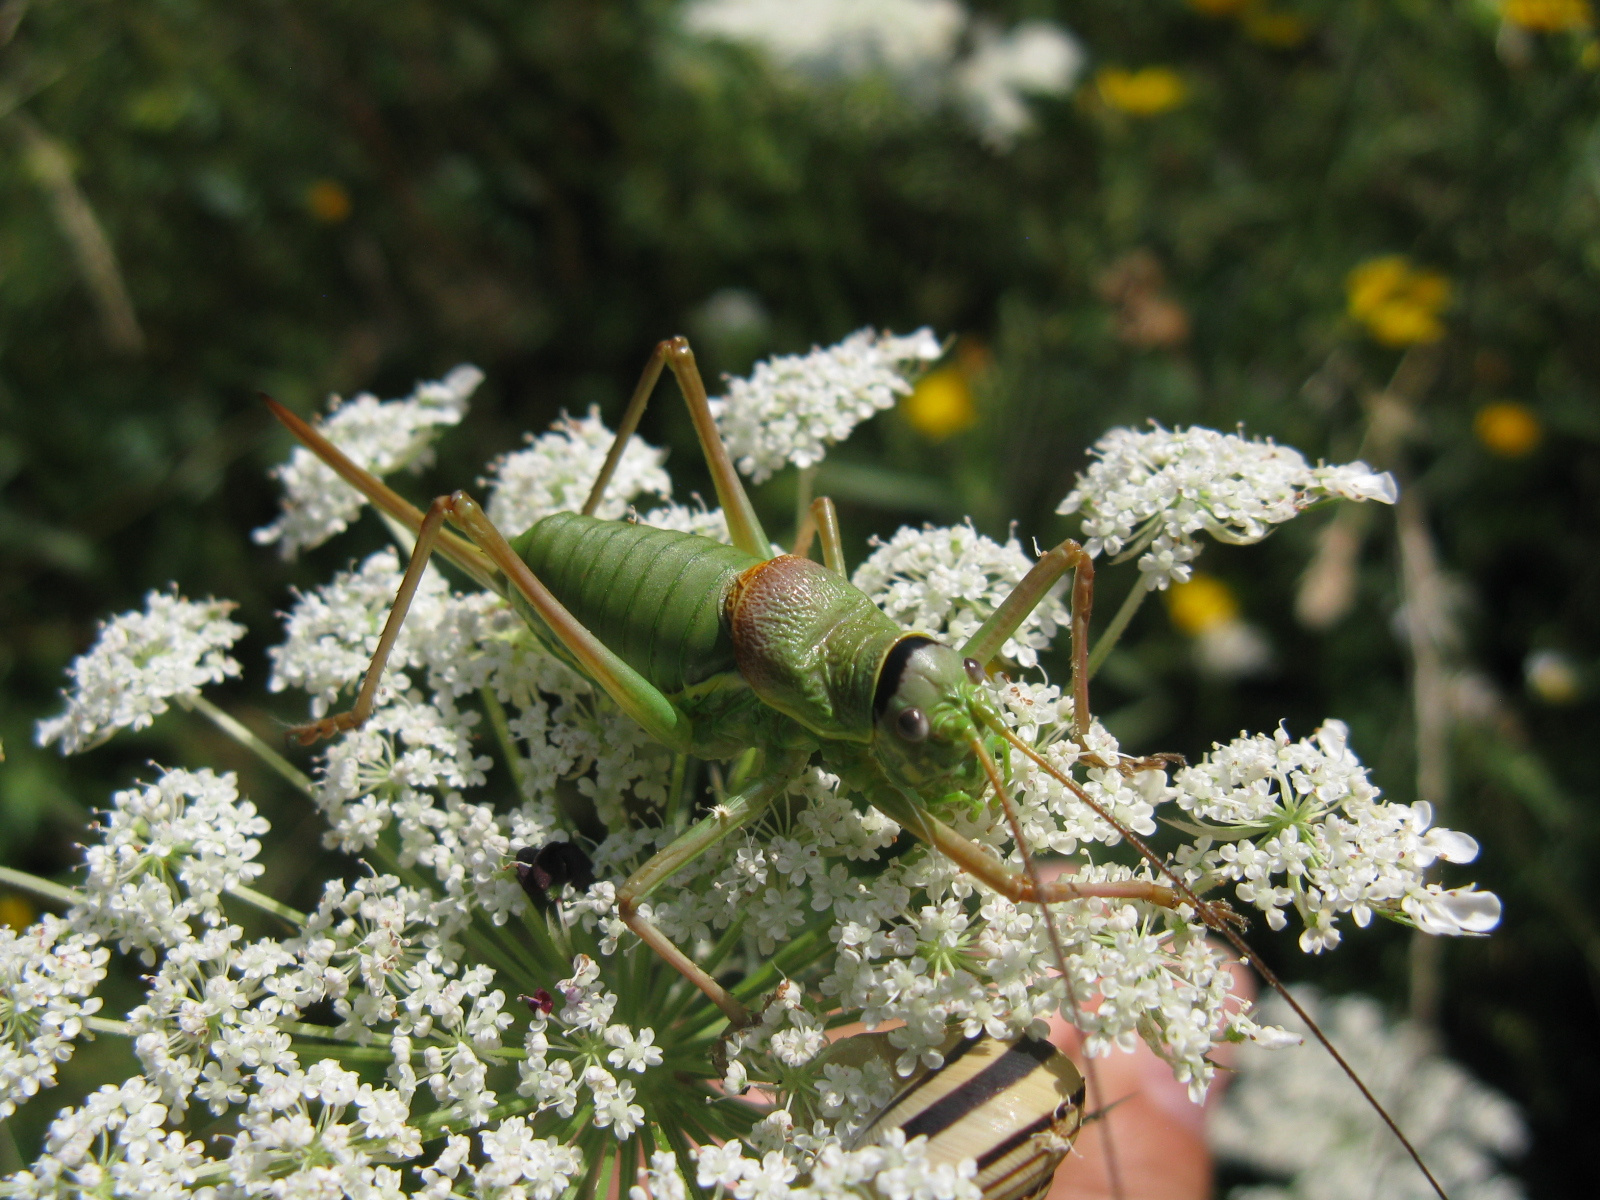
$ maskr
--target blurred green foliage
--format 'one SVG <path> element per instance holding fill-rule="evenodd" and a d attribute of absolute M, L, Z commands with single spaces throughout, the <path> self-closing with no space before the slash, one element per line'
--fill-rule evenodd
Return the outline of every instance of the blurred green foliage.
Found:
<path fill-rule="evenodd" d="M 1442 574 L 1457 709 L 1447 821 L 1485 843 L 1473 876 L 1507 900 L 1503 932 L 1443 948 L 1442 1030 L 1452 1053 L 1528 1108 L 1537 1142 L 1521 1170 L 1536 1195 L 1565 1195 L 1592 1176 L 1600 967 L 1595 784 L 1588 759 L 1600 704 L 1600 55 L 1590 31 L 1528 33 L 1473 0 L 1311 0 L 1212 16 L 1171 0 L 975 4 L 1000 23 L 1050 17 L 1076 32 L 1096 65 L 1170 67 L 1185 86 L 1177 107 L 1142 118 L 1110 108 L 1090 81 L 1071 98 L 1035 100 L 1038 128 L 1005 151 L 986 146 L 960 118 L 873 75 L 812 81 L 777 70 L 752 51 L 689 39 L 665 0 L 333 0 L 5 1 L 0 13 L 0 514 L 0 837 L 6 861 L 49 874 L 67 870 L 87 814 L 152 758 L 239 768 L 277 825 L 296 832 L 266 877 L 277 890 L 304 886 L 316 824 L 228 746 L 176 715 L 75 761 L 33 750 L 30 735 L 99 619 L 167 583 L 240 601 L 247 682 L 220 697 L 264 733 L 296 714 L 261 709 L 274 609 L 366 545 L 355 535 L 289 566 L 249 542 L 276 502 L 264 470 L 287 449 L 252 397 L 262 389 L 307 412 L 332 391 L 397 393 L 470 359 L 490 380 L 418 493 L 474 480 L 485 462 L 566 409 L 600 404 L 612 418 L 654 339 L 688 331 L 711 374 L 873 325 L 961 334 L 981 417 L 973 429 L 933 443 L 899 415 L 882 418 L 824 465 L 818 488 L 840 497 L 855 559 L 899 521 L 972 517 L 986 532 L 1057 541 L 1072 528 L 1053 512 L 1095 436 L 1117 422 L 1238 424 L 1332 460 L 1364 454 L 1399 473 Z M 1213 739 L 1287 720 L 1297 736 L 1338 715 L 1390 794 L 1414 796 L 1417 747 L 1394 516 L 1385 510 L 1355 524 L 1355 607 L 1323 630 L 1306 628 L 1289 604 L 1330 517 L 1307 517 L 1257 549 L 1208 549 L 1200 566 L 1223 579 L 1276 648 L 1275 672 L 1231 683 L 1195 671 L 1188 642 L 1151 603 L 1105 671 L 1098 704 L 1135 748 L 1202 753 Z M 1397 253 L 1449 280 L 1443 340 L 1402 352 L 1347 310 L 1346 275 L 1365 260 Z M 1256 932 L 1288 975 L 1405 1000 L 1413 964 L 1403 930 L 1369 930 L 1324 962 Z M 706 490 L 679 407 L 658 402 L 644 433 L 671 447 L 680 490 Z M 1477 415 L 1505 401 L 1521 405 L 1539 440 L 1513 458 Z M 1573 689 L 1528 691 L 1523 664 L 1541 649 L 1566 656 Z M 781 527 L 795 484 L 781 476 L 760 493 Z M 1102 612 L 1120 601 L 1133 569 L 1103 571 Z M 731 295 L 756 314 L 741 324 L 719 319 Z"/>

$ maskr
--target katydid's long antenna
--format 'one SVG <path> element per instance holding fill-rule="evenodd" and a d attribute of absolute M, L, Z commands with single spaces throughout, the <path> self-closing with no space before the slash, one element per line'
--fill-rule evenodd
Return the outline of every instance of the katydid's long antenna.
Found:
<path fill-rule="evenodd" d="M 1033 887 L 1061 976 L 1074 1024 L 1082 1031 L 1081 1010 L 1057 925 L 1046 901 L 1044 883 L 1025 841 L 1019 814 L 992 758 L 974 732 L 970 743 L 1000 801 L 1013 837 L 1021 855 L 1025 872 Z M 1109 1120 L 1101 1124 L 1100 1134 L 1105 1150 L 1108 1180 L 1114 1200 L 1124 1200 L 1125 1196 Z M 1103 1104 L 1104 1098 L 1093 1057 L 1089 1054 L 1085 1043 L 1083 1058 L 1084 1074 L 1097 1101 L 1102 1103 L 1102 1112 L 1108 1112 L 1110 1107 Z"/>
<path fill-rule="evenodd" d="M 1061 772 L 1007 728 L 999 718 L 985 715 L 985 724 L 1072 792 L 1125 839 L 1161 874 L 1169 880 L 1174 890 L 1196 909 L 1209 928 L 1223 936 L 1230 944 L 1288 1004 L 1354 1084 L 1405 1149 L 1441 1200 L 1449 1200 L 1448 1195 L 1406 1135 L 1321 1028 L 1271 969 L 1230 925 L 1228 915 L 1205 900 L 1139 837 L 1073 780 Z"/>

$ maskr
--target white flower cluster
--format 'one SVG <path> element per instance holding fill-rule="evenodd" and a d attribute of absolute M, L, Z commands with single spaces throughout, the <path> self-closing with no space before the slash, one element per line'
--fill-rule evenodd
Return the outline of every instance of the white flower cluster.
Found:
<path fill-rule="evenodd" d="M 73 684 L 64 714 L 38 722 L 36 738 L 41 746 L 60 741 L 62 753 L 74 753 L 94 747 L 122 728 L 142 729 L 168 709 L 170 700 L 193 700 L 203 686 L 240 674 L 240 665 L 226 653 L 247 630 L 226 617 L 234 605 L 216 600 L 193 602 L 167 592 L 153 591 L 147 595 L 145 610 L 123 613 L 104 624 L 93 646 L 67 669 Z"/>
<path fill-rule="evenodd" d="M 1342 1200 L 1356 1196 L 1381 1196 L 1389 1200 L 1423 1200 L 1436 1194 L 1334 1061 L 1313 1043 L 1275 1052 L 1243 1046 L 1235 1063 L 1237 1076 L 1223 1106 L 1211 1116 L 1209 1139 L 1219 1155 L 1287 1182 L 1234 1189 L 1229 1200 Z M 1509 1101 L 1430 1049 L 1430 1037 L 1407 1022 L 1389 1023 L 1376 1002 L 1357 996 L 1325 999 L 1309 992 L 1297 995 L 1408 1136 L 1453 1200 L 1519 1200 L 1525 1194 L 1517 1180 L 1503 1173 L 1499 1162 L 1524 1150 L 1528 1138 L 1521 1116 Z M 1273 996 L 1262 1005 L 1266 1017 L 1303 1030 L 1288 1004 Z"/>
<path fill-rule="evenodd" d="M 366 392 L 346 401 L 331 397 L 329 413 L 319 430 L 355 462 L 380 477 L 405 468 L 420 470 L 430 462 L 430 445 L 440 429 L 458 423 L 466 411 L 468 399 L 485 378 L 477 367 L 461 364 L 439 381 L 420 383 L 410 397 L 385 402 Z M 363 499 L 328 467 L 302 446 L 295 449 L 289 461 L 272 472 L 284 486 L 283 512 L 276 521 L 255 531 L 254 538 L 260 544 L 278 543 L 285 559 L 319 545 L 346 528 L 360 511 Z"/>
<path fill-rule="evenodd" d="M 758 363 L 749 377 L 730 379 L 726 397 L 711 402 L 720 432 L 738 469 L 759 483 L 789 463 L 804 468 L 821 462 L 827 445 L 844 440 L 860 422 L 894 405 L 897 397 L 911 392 L 909 378 L 940 356 L 943 350 L 931 330 L 925 328 L 901 337 L 864 328 L 828 349 L 813 349 L 809 354 L 777 357 Z"/>
<path fill-rule="evenodd" d="M 92 935 L 75 934 L 64 921 L 50 914 L 20 932 L 0 925 L 0 1121 L 12 1115 L 16 1107 L 41 1089 L 54 1086 L 57 1066 L 71 1058 L 75 1040 L 84 1031 L 84 1019 L 98 1012 L 103 1002 L 92 994 L 106 973 L 109 954 Z"/>
<path fill-rule="evenodd" d="M 1478 844 L 1466 834 L 1431 826 L 1431 807 L 1422 801 L 1408 806 L 1385 802 L 1348 745 L 1348 731 L 1341 722 L 1329 720 L 1311 738 L 1293 742 L 1282 728 L 1271 735 L 1243 736 L 1210 752 L 1201 763 L 1176 773 L 1176 803 L 1195 819 L 1172 822 L 1200 839 L 1179 857 L 1192 879 L 1234 880 L 1239 899 L 1260 909 L 1274 930 L 1287 925 L 1284 909 L 1292 904 L 1305 924 L 1299 943 L 1306 952 L 1321 952 L 1340 943 L 1337 918 L 1346 912 L 1362 927 L 1376 914 L 1409 923 L 1433 935 L 1485 933 L 1499 923 L 1501 907 L 1497 896 L 1470 888 L 1445 889 L 1423 877 L 1437 860 L 1465 863 L 1477 857 Z"/>
<path fill-rule="evenodd" d="M 951 527 L 900 528 L 888 541 L 873 538 L 874 551 L 851 574 L 854 585 L 873 597 L 888 615 L 908 629 L 944 638 L 959 647 L 975 632 L 1033 565 L 1014 536 L 1002 545 L 982 535 L 967 523 Z M 1039 652 L 1052 644 L 1059 630 L 1070 623 L 1070 608 L 1062 598 L 1063 584 L 1037 606 L 1002 648 L 1000 657 L 1028 668 L 1037 666 Z"/>
<path fill-rule="evenodd" d="M 927 1198 L 931 1200 L 979 1200 L 982 1193 L 975 1181 L 977 1167 L 970 1158 L 957 1165 L 929 1162 L 927 1137 L 907 1139 L 900 1130 L 890 1131 L 882 1144 L 850 1150 L 832 1144 L 821 1149 L 811 1163 L 809 1184 L 795 1186 L 798 1169 L 776 1149 L 755 1158 L 746 1156 L 744 1147 L 737 1139 L 718 1147 L 701 1147 L 697 1152 L 697 1181 L 701 1187 L 719 1187 L 737 1200 L 880 1200 L 885 1197 Z M 654 1193 L 657 1200 L 672 1194 L 670 1185 Z"/>
<path fill-rule="evenodd" d="M 544 435 L 528 435 L 528 448 L 500 457 L 490 467 L 488 515 L 507 536 L 512 538 L 539 519 L 556 511 L 580 511 L 614 441 L 614 434 L 600 419 L 597 408 L 593 408 L 581 420 L 563 416 Z M 647 495 L 666 500 L 671 494 L 671 480 L 662 466 L 666 452 L 651 447 L 635 434 L 625 448 L 596 515 L 604 519 L 621 519 L 636 496 Z"/>
<path fill-rule="evenodd" d="M 679 1155 L 652 1158 L 642 1189 L 661 1200 L 686 1194 L 685 1172 L 736 1197 L 974 1197 L 970 1170 L 929 1164 L 920 1140 L 847 1151 L 840 1146 L 916 1066 L 936 1067 L 950 1031 L 1009 1037 L 1065 1009 L 1097 1055 L 1145 1041 L 1200 1095 L 1218 1041 L 1283 1039 L 1228 1003 L 1228 965 L 1190 914 L 1131 899 L 1083 899 L 1054 906 L 1071 973 L 1070 999 L 1037 909 L 1007 902 L 927 848 L 895 851 L 901 828 L 812 765 L 765 818 L 717 845 L 655 889 L 640 912 L 693 956 L 776 992 L 756 1026 L 727 1039 L 725 1062 L 711 1066 L 718 1012 L 625 927 L 618 908 L 618 883 L 686 826 L 744 767 L 676 761 L 558 656 L 496 595 L 456 593 L 433 571 L 424 576 L 367 724 L 326 746 L 307 794 L 327 819 L 325 846 L 362 858 L 303 915 L 254 892 L 267 825 L 228 774 L 181 769 L 116 794 L 86 853 L 87 877 L 67 920 L 0 940 L 0 1097 L 14 1105 L 48 1084 L 91 1012 L 110 943 L 145 963 L 144 996 L 117 1024 L 131 1040 L 142 1074 L 61 1115 L 34 1167 L 0 1182 L 0 1197 L 103 1192 L 164 1196 L 399 1196 L 555 1200 L 605 1155 L 678 1145 Z M 1009 727 L 1128 829 L 1147 835 L 1175 808 L 1197 839 L 1180 860 L 1199 879 L 1232 881 L 1274 920 L 1296 905 L 1319 949 L 1337 939 L 1334 916 L 1381 913 L 1438 933 L 1485 929 L 1499 910 L 1492 896 L 1424 883 L 1420 872 L 1436 859 L 1470 859 L 1471 839 L 1429 828 L 1425 810 L 1382 804 L 1332 723 L 1308 743 L 1244 738 L 1174 777 L 1128 758 L 1098 722 L 1077 742 L 1071 701 L 1058 688 L 1021 678 L 997 684 L 994 702 Z M 857 571 L 857 584 L 898 621 L 959 642 L 1030 567 L 1026 554 L 960 527 L 900 532 Z M 301 690 L 317 716 L 348 700 L 366 670 L 402 572 L 398 554 L 384 549 L 296 599 L 272 662 L 271 688 Z M 238 635 L 224 608 L 160 598 L 106 670 L 136 712 L 237 669 L 220 656 Z M 1120 865 L 1120 832 L 1020 751 L 1001 759 L 1029 847 L 1076 856 L 1082 883 L 1155 883 L 1153 869 Z M 596 418 L 566 423 L 497 466 L 495 498 L 508 525 L 583 501 L 607 436 Z M 938 818 L 1013 866 L 1023 858 L 997 803 L 980 795 L 946 799 Z M 837 1011 L 886 1031 L 881 1059 L 851 1066 L 829 1057 L 824 1031 Z M 596 883 L 537 885 L 517 874 L 554 841 L 587 848 Z M 636 495 L 670 496 L 659 453 L 639 442 L 625 457 L 611 512 Z M 1004 648 L 1014 663 L 1034 664 L 1068 617 L 1050 597 Z M 883 371 L 938 354 L 929 334 L 852 342 Z M 719 514 L 666 505 L 645 521 L 727 536 Z M 251 941 L 234 919 L 241 904 L 264 910 L 293 931 Z M 781 1100 L 765 1118 L 725 1098 L 752 1088 Z M 188 1142 L 184 1133 L 212 1121 L 238 1132 L 231 1142 Z M 812 381 L 850 377 L 836 351 Z M 120 723 L 93 715 L 82 739 Z M 1317 487 L 1361 490 L 1328 474 Z M 805 442 L 793 427 L 779 459 Z M 86 712 L 92 672 L 77 675 Z"/>
<path fill-rule="evenodd" d="M 901 86 L 911 101 L 921 104 L 945 94 L 958 103 L 980 136 L 996 148 L 1005 149 L 1034 124 L 1025 98 L 1030 94 L 1064 95 L 1076 85 L 1086 57 L 1081 44 L 1061 26 L 1042 20 L 1025 21 L 1002 34 L 983 18 L 974 19 L 958 0 L 812 0 L 800 7 L 778 0 L 694 0 L 684 9 L 684 23 L 691 33 L 758 46 L 783 65 L 822 79 L 879 72 Z M 965 33 L 972 52 L 957 56 Z"/>
<path fill-rule="evenodd" d="M 1197 535 L 1203 532 L 1232 545 L 1256 542 L 1312 504 L 1335 498 L 1393 503 L 1398 495 L 1393 478 L 1362 463 L 1312 467 L 1294 448 L 1199 427 L 1171 430 L 1155 425 L 1147 433 L 1118 427 L 1100 439 L 1092 450 L 1093 462 L 1058 508 L 1060 514 L 1082 513 L 1085 548 L 1091 555 L 1140 556 L 1138 564 L 1146 588 L 1163 590 L 1172 580 L 1186 581 L 1200 546 Z"/>
<path fill-rule="evenodd" d="M 221 899 L 230 888 L 254 881 L 264 869 L 255 860 L 269 825 L 250 802 L 239 797 L 235 775 L 177 769 L 165 772 L 157 782 L 116 793 L 110 810 L 102 816 L 100 840 L 85 850 L 87 874 L 72 920 L 75 926 L 117 944 L 122 951 L 137 950 L 148 964 L 160 949 L 185 943 L 194 936 L 191 924 L 197 918 L 209 926 L 223 921 Z"/>
<path fill-rule="evenodd" d="M 151 1197 L 160 1200 L 173 1200 L 190 1195 L 203 1161 L 203 1143 L 187 1140 L 181 1132 L 162 1129 L 168 1114 L 155 1087 L 136 1075 L 117 1085 L 107 1085 L 88 1096 L 82 1106 L 63 1110 L 49 1127 L 44 1152 L 30 1168 L 0 1181 L 0 1196 L 27 1200 L 78 1200 L 83 1196 Z"/>

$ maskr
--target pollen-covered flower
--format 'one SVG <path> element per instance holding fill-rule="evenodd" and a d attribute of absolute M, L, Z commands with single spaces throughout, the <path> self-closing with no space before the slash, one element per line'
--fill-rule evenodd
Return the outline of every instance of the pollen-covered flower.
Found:
<path fill-rule="evenodd" d="M 1397 493 L 1393 478 L 1361 463 L 1310 466 L 1294 448 L 1199 427 L 1169 431 L 1155 424 L 1147 433 L 1118 427 L 1099 439 L 1091 453 L 1095 460 L 1056 510 L 1060 514 L 1082 513 L 1087 552 L 1124 557 L 1142 553 L 1138 563 L 1146 588 L 1163 589 L 1172 581 L 1188 580 L 1202 531 L 1228 544 L 1252 544 L 1315 503 L 1336 498 L 1394 503 Z"/>
<path fill-rule="evenodd" d="M 711 401 L 720 431 L 739 470 L 760 483 L 787 464 L 809 467 L 823 460 L 828 445 L 844 440 L 860 422 L 894 405 L 898 396 L 910 394 L 912 377 L 942 354 L 939 342 L 928 328 L 901 337 L 864 328 L 828 349 L 813 349 L 809 354 L 776 357 L 759 363 L 748 378 L 729 379 L 727 396 Z"/>
<path fill-rule="evenodd" d="M 1223 1105 L 1210 1116 L 1209 1140 L 1220 1157 L 1250 1166 L 1282 1182 L 1249 1188 L 1251 1200 L 1342 1200 L 1356 1196 L 1381 1196 L 1398 1200 L 1422 1200 L 1436 1194 L 1338 1065 L 1307 1036 L 1303 1045 L 1271 1050 L 1249 1045 L 1241 1048 L 1234 1066 L 1237 1075 Z M 1524 1121 L 1513 1104 L 1431 1049 L 1433 1039 L 1410 1022 L 1388 1022 L 1377 1003 L 1360 995 L 1323 999 L 1307 989 L 1297 996 L 1407 1135 L 1453 1200 L 1518 1200 L 1524 1194 L 1519 1182 L 1502 1172 L 1501 1161 L 1518 1155 L 1528 1142 Z M 1273 995 L 1261 1007 L 1262 1017 L 1305 1033 L 1303 1025 L 1285 1002 Z"/>
<path fill-rule="evenodd" d="M 410 397 L 385 402 L 366 392 L 348 401 L 332 397 L 328 416 L 321 422 L 320 431 L 358 465 L 381 477 L 403 469 L 420 470 L 431 462 L 431 444 L 442 428 L 459 423 L 484 375 L 477 367 L 462 364 L 439 381 L 420 383 Z M 253 533 L 259 544 L 278 543 L 285 559 L 319 545 L 346 528 L 359 512 L 365 500 L 306 448 L 297 446 L 288 462 L 273 470 L 285 491 L 280 518 Z"/>
<path fill-rule="evenodd" d="M 528 448 L 501 457 L 490 465 L 488 515 L 509 538 L 526 529 L 539 519 L 555 511 L 581 511 L 616 435 L 602 422 L 595 407 L 584 418 L 561 417 L 546 434 L 528 436 Z M 596 515 L 613 521 L 625 515 L 635 497 L 646 496 L 667 500 L 671 493 L 671 481 L 662 466 L 666 454 L 633 435 L 624 450 Z"/>
<path fill-rule="evenodd" d="M 40 746 L 59 741 L 63 753 L 75 753 L 98 745 L 120 728 L 142 729 L 168 710 L 169 701 L 194 699 L 202 687 L 239 674 L 240 664 L 226 653 L 247 630 L 226 617 L 235 605 L 225 601 L 187 601 L 173 592 L 152 591 L 146 597 L 146 609 L 122 614 L 105 623 L 94 645 L 67 668 L 75 687 L 67 695 L 67 710 L 57 717 L 38 722 L 36 735 Z"/>

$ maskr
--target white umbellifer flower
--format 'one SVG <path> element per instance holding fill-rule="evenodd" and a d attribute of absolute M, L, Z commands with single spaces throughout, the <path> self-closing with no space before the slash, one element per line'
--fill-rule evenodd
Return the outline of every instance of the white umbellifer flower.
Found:
<path fill-rule="evenodd" d="M 403 469 L 419 470 L 431 461 L 431 443 L 441 429 L 458 423 L 466 411 L 468 400 L 484 378 L 478 368 L 462 364 L 440 381 L 420 383 L 410 397 L 384 402 L 365 392 L 348 401 L 331 398 L 329 415 L 320 423 L 320 431 L 360 466 L 381 477 Z M 283 512 L 276 521 L 255 531 L 254 538 L 260 544 L 278 543 L 285 559 L 319 545 L 348 527 L 366 501 L 307 449 L 297 446 L 289 461 L 272 472 L 284 487 Z"/>
<path fill-rule="evenodd" d="M 1192 876 L 1235 881 L 1238 898 L 1261 909 L 1274 930 L 1286 926 L 1285 908 L 1292 904 L 1306 927 L 1299 940 L 1303 950 L 1314 953 L 1337 945 L 1341 936 L 1334 920 L 1347 912 L 1363 927 L 1374 913 L 1411 924 L 1433 934 L 1459 935 L 1487 932 L 1499 922 L 1500 904 L 1496 896 L 1467 888 L 1447 890 L 1423 877 L 1435 861 L 1470 862 L 1477 856 L 1477 842 L 1462 833 L 1431 826 L 1432 808 L 1422 801 L 1409 806 L 1384 802 L 1347 743 L 1348 731 L 1341 722 L 1329 720 L 1310 739 L 1292 741 L 1286 731 L 1240 738 L 1209 753 L 1200 764 L 1180 770 L 1174 778 L 1177 804 L 1195 819 L 1172 822 L 1201 839 L 1179 858 Z"/>
<path fill-rule="evenodd" d="M 918 74 L 948 63 L 967 16 L 958 0 L 812 0 L 801 7 L 778 0 L 694 0 L 684 11 L 684 26 L 698 35 L 758 45 L 781 63 L 824 74 L 854 74 L 882 68 L 898 74 Z"/>
<path fill-rule="evenodd" d="M 189 923 L 197 917 L 211 925 L 219 919 L 221 896 L 231 887 L 252 882 L 265 869 L 255 860 L 261 849 L 260 837 L 271 827 L 250 802 L 239 797 L 234 774 L 181 770 L 167 771 L 154 783 L 118 792 L 101 820 L 102 839 L 85 850 L 87 872 L 80 902 L 70 913 L 75 926 L 117 943 L 122 950 L 136 949 L 151 963 L 158 949 L 182 944 L 193 936 Z"/>
<path fill-rule="evenodd" d="M 887 614 L 907 628 L 939 637 L 958 647 L 975 632 L 1033 565 L 1014 537 L 1002 545 L 976 532 L 970 523 L 946 528 L 927 526 L 918 531 L 905 526 L 886 542 L 874 538 L 874 552 L 853 571 L 852 582 L 873 599 Z M 1037 666 L 1038 652 L 1050 646 L 1058 631 L 1070 623 L 1070 607 L 1060 598 L 1064 584 L 1032 611 L 1002 648 L 1001 657 L 1026 667 Z"/>
<path fill-rule="evenodd" d="M 197 697 L 202 687 L 239 674 L 241 666 L 226 652 L 247 630 L 226 617 L 235 605 L 225 601 L 187 601 L 173 592 L 152 591 L 146 597 L 146 609 L 122 614 L 104 624 L 94 645 L 67 668 L 74 684 L 65 713 L 37 724 L 37 742 L 43 746 L 59 740 L 63 753 L 74 753 L 98 745 L 120 728 L 142 729 L 167 710 L 171 700 L 185 701 Z"/>
<path fill-rule="evenodd" d="M 980 1200 L 982 1192 L 975 1182 L 978 1167 L 970 1158 L 955 1164 L 931 1164 L 927 1156 L 928 1138 L 919 1136 L 908 1141 L 901 1130 L 886 1131 L 882 1144 L 847 1151 L 835 1144 L 824 1146 L 812 1162 L 809 1185 L 794 1186 L 797 1171 L 779 1151 L 770 1151 L 759 1158 L 745 1156 L 740 1141 L 697 1149 L 697 1180 L 701 1187 L 720 1186 L 739 1200 L 754 1200 L 758 1197 L 780 1200 L 876 1200 L 880 1197 L 928 1197 L 943 1200 Z"/>
<path fill-rule="evenodd" d="M 99 1011 L 102 1001 L 91 995 L 105 974 L 110 952 L 97 945 L 97 937 L 73 932 L 67 923 L 50 914 L 20 932 L 0 925 L 0 1121 L 12 1115 L 18 1103 L 55 1084 L 56 1068 L 72 1056 L 75 1040 L 83 1033 L 85 1018 Z"/>
<path fill-rule="evenodd" d="M 601 469 L 615 436 L 601 420 L 595 407 L 584 418 L 561 417 L 545 435 L 528 435 L 529 448 L 501 457 L 490 465 L 488 515 L 508 538 L 516 536 L 544 516 L 560 511 L 580 512 Z M 650 496 L 665 500 L 671 495 L 671 480 L 661 465 L 666 455 L 634 434 L 628 442 L 596 515 L 611 520 L 624 516 L 635 497 Z"/>
<path fill-rule="evenodd" d="M 1163 589 L 1171 580 L 1187 581 L 1202 531 L 1231 545 L 1255 542 L 1314 503 L 1335 498 L 1393 503 L 1398 495 L 1391 475 L 1374 472 L 1363 463 L 1311 467 L 1296 449 L 1199 427 L 1169 431 L 1155 424 L 1149 432 L 1115 428 L 1095 444 L 1092 464 L 1057 510 L 1061 514 L 1082 513 L 1087 552 L 1125 557 L 1143 551 L 1138 563 L 1146 588 Z"/>
<path fill-rule="evenodd" d="M 993 145 L 1004 148 L 1033 126 L 1033 117 L 1026 102 L 1027 94 L 1063 95 L 1073 90 L 1087 58 L 1081 44 L 1061 27 L 1045 20 L 1025 21 L 1003 34 L 980 25 L 974 52 L 956 67 L 956 87 L 976 128 Z"/>
<path fill-rule="evenodd" d="M 809 354 L 777 357 L 759 362 L 748 378 L 729 379 L 727 396 L 710 402 L 720 431 L 739 470 L 759 484 L 787 464 L 806 468 L 823 460 L 827 445 L 844 440 L 860 422 L 895 404 L 897 397 L 911 392 L 909 378 L 943 353 L 936 337 L 926 328 L 901 337 L 863 328 L 828 349 L 813 349 Z"/>
<path fill-rule="evenodd" d="M 45 1138 L 45 1151 L 30 1168 L 0 1182 L 0 1194 L 33 1200 L 75 1200 L 86 1195 L 154 1197 L 175 1200 L 188 1195 L 205 1160 L 201 1141 L 186 1142 L 183 1133 L 162 1131 L 168 1113 L 153 1085 L 135 1075 L 119 1085 L 106 1085 L 88 1096 L 80 1107 L 63 1110 L 53 1122 Z"/>
<path fill-rule="evenodd" d="M 1422 1200 L 1435 1194 L 1390 1133 L 1332 1059 L 1313 1043 L 1281 1050 L 1243 1047 L 1235 1063 L 1237 1076 L 1223 1106 L 1212 1114 L 1209 1139 L 1219 1155 L 1288 1181 L 1282 1185 L 1241 1188 L 1230 1194 L 1236 1200 L 1339 1200 L 1357 1196 L 1381 1196 L 1388 1200 Z M 1453 1200 L 1520 1200 L 1522 1185 L 1502 1172 L 1499 1160 L 1519 1154 L 1528 1138 L 1520 1114 L 1509 1101 L 1430 1049 L 1430 1038 L 1408 1022 L 1388 1023 L 1375 1001 L 1355 996 L 1322 1000 L 1309 991 L 1298 997 L 1402 1128 Z M 1261 1007 L 1266 1018 L 1304 1029 L 1286 1003 L 1272 996 Z"/>

